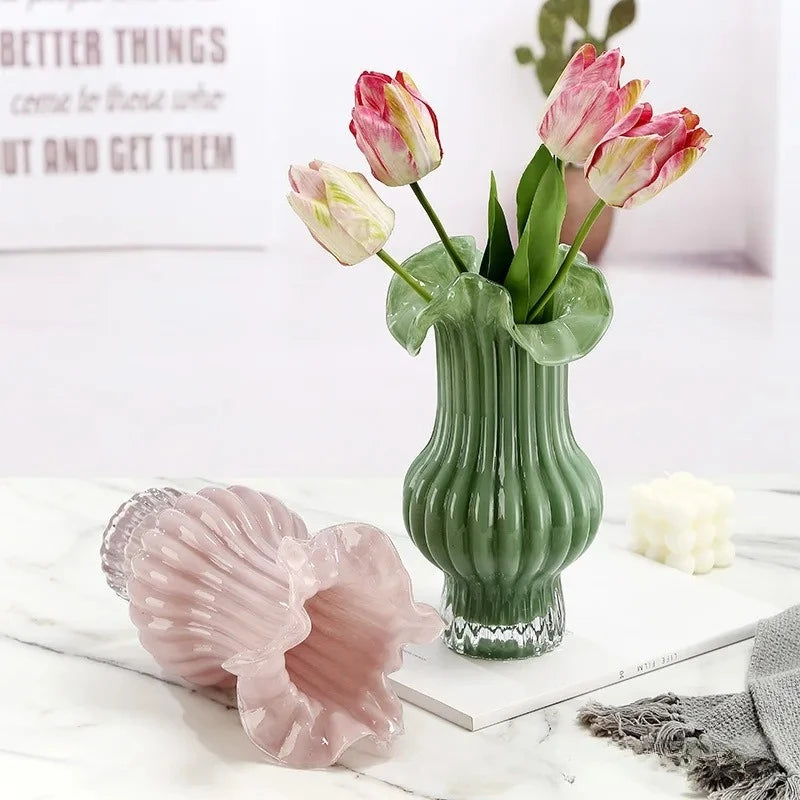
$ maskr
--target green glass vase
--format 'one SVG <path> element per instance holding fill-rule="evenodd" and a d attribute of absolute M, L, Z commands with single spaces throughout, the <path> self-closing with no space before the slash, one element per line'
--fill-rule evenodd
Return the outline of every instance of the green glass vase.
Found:
<path fill-rule="evenodd" d="M 408 471 L 404 484 L 404 512 L 407 529 L 419 550 L 446 574 L 442 609 L 446 624 L 445 643 L 460 654 L 507 660 L 539 655 L 556 647 L 563 638 L 565 618 L 560 575 L 563 569 L 583 553 L 595 536 L 602 513 L 602 488 L 598 474 L 573 437 L 569 418 L 567 392 L 568 366 L 540 366 L 504 329 L 467 319 L 435 324 L 438 382 L 438 405 L 432 437 Z"/>
<path fill-rule="evenodd" d="M 404 482 L 403 507 L 406 528 L 419 550 L 444 573 L 443 614 L 446 625 L 444 640 L 456 653 L 492 659 L 514 659 L 540 655 L 556 647 L 564 637 L 565 615 L 560 573 L 585 551 L 596 534 L 602 514 L 603 497 L 600 477 L 573 437 L 568 410 L 568 363 L 588 353 L 605 333 L 613 312 L 604 278 L 581 258 L 555 299 L 553 321 L 537 325 L 515 324 L 507 290 L 471 272 L 454 275 L 446 254 L 434 245 L 408 260 L 405 265 L 435 296 L 427 303 L 416 298 L 401 283 L 393 280 L 387 303 L 387 320 L 392 334 L 414 355 L 432 326 L 435 331 L 438 384 L 438 399 L 433 434 L 409 469 Z M 480 261 L 472 241 L 465 237 L 453 240 L 472 269 Z"/>

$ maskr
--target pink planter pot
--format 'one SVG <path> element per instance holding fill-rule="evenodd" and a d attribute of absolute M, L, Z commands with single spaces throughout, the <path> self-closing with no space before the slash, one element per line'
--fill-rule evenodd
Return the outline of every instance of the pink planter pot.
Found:
<path fill-rule="evenodd" d="M 567 210 L 561 233 L 561 242 L 573 243 L 578 231 L 586 216 L 597 201 L 597 197 L 586 180 L 581 168 L 568 166 L 565 175 L 568 203 Z M 604 209 L 581 248 L 590 263 L 596 264 L 606 248 L 613 222 L 615 209 L 609 206 Z"/>

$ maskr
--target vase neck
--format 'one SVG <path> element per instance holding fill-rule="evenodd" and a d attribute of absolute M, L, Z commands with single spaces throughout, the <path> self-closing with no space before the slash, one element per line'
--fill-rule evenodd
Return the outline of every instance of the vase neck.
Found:
<path fill-rule="evenodd" d="M 152 488 L 136 494 L 122 504 L 109 521 L 103 534 L 101 553 L 102 568 L 108 584 L 120 598 L 128 599 L 127 584 L 130 577 L 130 565 L 133 555 L 138 551 L 142 534 L 161 511 L 174 507 L 182 494 L 179 490 L 168 487 Z"/>
<path fill-rule="evenodd" d="M 544 366 L 539 364 L 503 329 L 482 326 L 477 322 L 461 322 L 455 323 L 439 323 L 436 327 L 438 385 L 438 419 L 451 414 L 494 418 L 508 429 L 507 421 L 536 417 L 543 421 L 541 434 L 547 433 L 548 426 L 554 426 L 556 431 L 571 437 L 568 413 L 568 369 L 566 365 Z"/>

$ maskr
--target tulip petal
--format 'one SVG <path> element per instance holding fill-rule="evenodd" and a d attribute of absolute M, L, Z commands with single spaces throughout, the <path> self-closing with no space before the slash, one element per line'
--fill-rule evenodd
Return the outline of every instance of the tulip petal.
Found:
<path fill-rule="evenodd" d="M 540 136 L 552 154 L 566 162 L 581 164 L 585 162 L 597 144 L 615 123 L 618 107 L 617 91 L 602 83 L 594 83 L 562 93 L 555 101 L 546 113 L 539 130 Z"/>
<path fill-rule="evenodd" d="M 393 229 L 395 216 L 393 211 L 381 201 L 364 176 L 358 173 L 349 172 L 324 163 L 320 168 L 320 173 L 324 179 L 327 197 L 327 206 L 334 221 L 370 255 L 374 255 L 386 242 Z"/>
<path fill-rule="evenodd" d="M 416 165 L 419 179 L 438 167 L 441 162 L 441 156 L 436 129 L 426 104 L 419 101 L 400 84 L 395 82 L 384 87 L 388 115 L 410 151 Z"/>
<path fill-rule="evenodd" d="M 629 135 L 632 130 L 652 118 L 652 108 L 649 103 L 644 103 L 635 106 L 611 128 L 600 141 L 586 163 L 585 170 L 587 173 L 593 164 L 601 144 L 623 135 Z"/>
<path fill-rule="evenodd" d="M 353 121 L 351 125 L 358 146 L 367 159 L 376 179 L 389 186 L 400 186 L 416 181 L 419 176 L 414 159 L 401 134 L 389 123 L 384 120 L 374 111 L 365 107 L 356 107 L 353 111 Z"/>
<path fill-rule="evenodd" d="M 398 70 L 394 79 L 403 86 L 408 91 L 419 100 L 423 100 L 418 88 L 410 75 L 403 71 Z"/>
<path fill-rule="evenodd" d="M 683 117 L 677 116 L 674 122 L 673 128 L 664 134 L 655 151 L 654 158 L 659 170 L 662 168 L 672 155 L 684 149 L 687 145 L 688 132 Z"/>
<path fill-rule="evenodd" d="M 361 106 L 366 106 L 382 114 L 385 108 L 384 86 L 391 81 L 390 76 L 382 73 L 365 71 L 358 78 L 355 89 L 355 97 L 356 105 Z"/>
<path fill-rule="evenodd" d="M 701 148 L 689 147 L 675 154 L 663 165 L 655 180 L 631 196 L 622 207 L 628 209 L 645 203 L 687 172 L 705 151 Z"/>
<path fill-rule="evenodd" d="M 422 96 L 413 80 L 409 74 L 401 71 L 397 71 L 396 80 L 414 97 L 416 101 L 424 106 L 430 116 L 433 125 L 435 137 L 439 146 L 440 156 L 440 161 L 442 154 L 441 141 L 439 131 L 438 119 L 433 108 Z"/>
<path fill-rule="evenodd" d="M 620 105 L 618 113 L 618 120 L 622 119 L 634 108 L 645 89 L 649 84 L 649 80 L 634 79 L 619 89 L 618 96 L 620 101 Z"/>
<path fill-rule="evenodd" d="M 699 124 L 700 120 L 699 116 L 684 106 L 679 112 L 684 119 L 688 130 L 694 130 Z"/>
<path fill-rule="evenodd" d="M 287 197 L 289 204 L 307 227 L 313 238 L 334 256 L 342 265 L 352 265 L 364 260 L 371 254 L 356 241 L 351 238 L 341 226 L 334 219 L 325 204 L 302 196 L 295 192 L 291 192 Z"/>
<path fill-rule="evenodd" d="M 657 175 L 657 170 L 653 155 L 659 140 L 657 136 L 634 137 L 619 136 L 598 146 L 592 159 L 592 164 L 586 172 L 586 177 L 596 195 L 612 206 L 623 207 L 628 198 L 640 187 L 651 183 Z"/>
<path fill-rule="evenodd" d="M 315 166 L 318 162 L 313 162 L 308 167 L 301 165 L 291 165 L 289 172 L 289 179 L 291 187 L 293 191 L 309 199 L 320 201 L 324 201 L 326 196 L 324 181 Z"/>
<path fill-rule="evenodd" d="M 618 48 L 602 53 L 586 70 L 583 75 L 582 81 L 587 82 L 601 81 L 607 84 L 616 90 L 619 88 L 619 79 L 621 70 L 624 60 Z"/>
<path fill-rule="evenodd" d="M 565 91 L 573 88 L 580 83 L 586 70 L 596 59 L 596 51 L 594 45 L 587 43 L 578 49 L 567 64 L 550 93 L 545 104 L 545 113 L 559 95 Z"/>
<path fill-rule="evenodd" d="M 686 147 L 696 147 L 705 151 L 705 147 L 712 137 L 704 128 L 697 128 L 691 130 L 687 138 Z"/>
<path fill-rule="evenodd" d="M 677 112 L 670 112 L 656 115 L 647 121 L 641 120 L 627 135 L 636 136 L 657 135 L 663 137 L 673 133 L 676 126 L 679 126 L 685 132 L 687 127 L 681 114 Z"/>

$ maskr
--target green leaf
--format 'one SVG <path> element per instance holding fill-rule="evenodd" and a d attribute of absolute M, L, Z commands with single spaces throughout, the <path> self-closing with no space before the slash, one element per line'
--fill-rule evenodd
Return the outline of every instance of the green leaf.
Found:
<path fill-rule="evenodd" d="M 517 61 L 520 65 L 527 65 L 535 62 L 535 57 L 531 48 L 527 46 L 519 46 L 514 50 Z"/>
<path fill-rule="evenodd" d="M 569 10 L 564 0 L 546 0 L 540 11 L 538 22 L 539 34 L 542 43 L 546 50 L 562 50 L 567 17 Z"/>
<path fill-rule="evenodd" d="M 571 13 L 572 17 L 579 26 L 585 30 L 588 26 L 589 22 L 590 6 L 590 0 L 572 0 Z"/>
<path fill-rule="evenodd" d="M 537 150 L 533 158 L 524 171 L 521 177 L 516 194 L 517 210 L 517 221 L 518 235 L 522 235 L 529 216 L 532 202 L 540 181 L 548 165 L 554 159 L 543 143 Z"/>
<path fill-rule="evenodd" d="M 564 178 L 559 165 L 552 155 L 535 191 L 528 219 L 516 253 L 509 268 L 505 283 L 511 295 L 515 320 L 525 323 L 528 313 L 548 288 L 559 267 L 557 256 L 561 229 L 566 211 L 566 191 Z"/>
<path fill-rule="evenodd" d="M 514 340 L 540 364 L 551 366 L 568 363 L 584 356 L 594 348 L 609 327 L 613 314 L 613 306 L 605 279 L 601 273 L 588 265 L 583 254 L 579 254 L 566 279 L 554 297 L 554 319 L 548 323 L 519 325 L 514 322 L 510 295 L 505 288 L 476 274 L 474 270 L 480 255 L 476 250 L 474 240 L 468 237 L 456 237 L 453 241 L 472 268 L 470 272 L 457 274 L 441 243 L 434 244 L 408 260 L 405 265 L 417 278 L 423 280 L 435 298 L 427 304 L 398 276 L 392 278 L 387 298 L 387 323 L 394 338 L 412 355 L 418 354 L 430 327 L 441 321 L 491 326 L 508 331 Z M 569 248 L 562 244 L 559 254 L 559 264 Z"/>
<path fill-rule="evenodd" d="M 605 38 L 607 40 L 631 25 L 634 22 L 636 14 L 636 5 L 635 0 L 619 0 L 611 9 L 609 15 Z"/>
<path fill-rule="evenodd" d="M 507 223 L 503 209 L 497 197 L 497 189 L 495 175 L 491 172 L 490 191 L 488 210 L 488 227 L 489 231 L 487 245 L 480 267 L 480 274 L 501 285 L 504 281 L 514 254 L 513 246 L 510 237 Z"/>
<path fill-rule="evenodd" d="M 569 58 L 560 48 L 557 50 L 545 50 L 544 54 L 536 61 L 536 71 L 539 82 L 543 92 L 546 96 L 549 95 L 568 62 Z"/>

